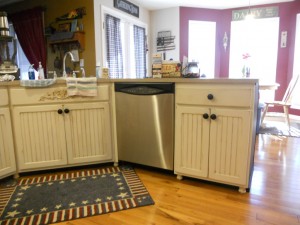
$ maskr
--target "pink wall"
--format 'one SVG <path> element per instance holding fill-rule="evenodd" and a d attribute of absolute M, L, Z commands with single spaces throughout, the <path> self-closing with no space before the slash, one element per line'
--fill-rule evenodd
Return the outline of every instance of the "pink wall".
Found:
<path fill-rule="evenodd" d="M 188 20 L 215 21 L 217 25 L 216 50 L 216 54 L 215 73 L 216 77 L 228 77 L 229 71 L 230 30 L 232 13 L 233 9 L 225 10 L 217 10 L 197 8 L 180 7 L 180 59 L 182 60 L 183 56 L 188 54 Z M 279 89 L 275 93 L 275 99 L 278 100 L 282 99 L 283 95 L 292 76 L 293 68 L 294 45 L 295 39 L 295 33 L 296 17 L 297 13 L 300 13 L 300 1 L 296 0 L 296 1 L 284 3 L 267 5 L 253 6 L 252 7 L 279 6 L 280 27 L 278 31 L 288 31 L 288 40 L 286 48 L 278 48 L 278 56 L 276 80 L 280 85 Z M 229 38 L 229 45 L 225 53 L 222 43 L 222 39 L 226 31 Z M 291 114 L 300 115 L 300 111 L 291 109 Z M 281 111 L 281 109 L 279 108 L 274 111 Z"/>

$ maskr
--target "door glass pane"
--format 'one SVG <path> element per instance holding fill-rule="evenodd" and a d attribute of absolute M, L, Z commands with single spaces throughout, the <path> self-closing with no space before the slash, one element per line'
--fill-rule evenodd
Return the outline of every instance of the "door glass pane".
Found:
<path fill-rule="evenodd" d="M 194 61 L 199 62 L 200 74 L 205 74 L 206 77 L 213 78 L 215 71 L 215 55 L 216 33 L 216 22 L 200 21 L 196 21 L 190 20 L 189 22 L 188 55 L 188 61 L 190 62 Z"/>
<path fill-rule="evenodd" d="M 258 19 L 236 21 L 232 21 L 231 26 L 230 49 L 229 78 L 240 78 L 245 77 L 258 78 L 261 83 L 272 83 L 276 81 L 276 73 L 277 61 L 278 45 L 279 23 L 279 17 L 274 18 Z M 269 100 L 274 99 L 274 91 L 262 92 L 260 98 L 263 101 L 269 99 Z"/>

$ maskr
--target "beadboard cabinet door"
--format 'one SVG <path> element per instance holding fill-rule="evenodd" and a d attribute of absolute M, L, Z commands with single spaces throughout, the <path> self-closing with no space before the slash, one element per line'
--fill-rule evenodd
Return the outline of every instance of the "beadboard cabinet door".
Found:
<path fill-rule="evenodd" d="M 250 183 L 253 166 L 253 159 L 255 139 L 255 127 L 254 127 L 256 116 L 255 112 L 256 98 L 258 90 L 256 86 L 244 85 L 239 86 L 228 84 L 176 84 L 175 133 L 175 156 L 174 171 L 177 175 L 177 179 L 182 179 L 182 175 L 231 185 L 238 186 L 241 193 L 245 193 Z"/>
<path fill-rule="evenodd" d="M 34 106 L 19 106 L 14 108 L 14 115 L 16 131 L 19 171 L 26 171 L 38 169 L 57 168 L 69 165 L 82 165 L 112 161 L 111 132 L 109 108 L 108 102 L 95 102 L 93 103 L 82 103 Z"/>
<path fill-rule="evenodd" d="M 251 135 L 250 130 L 251 118 L 252 114 L 250 110 L 221 108 L 213 108 L 211 111 L 211 115 L 217 115 L 216 119 L 210 121 L 210 136 L 209 166 L 209 170 L 208 177 L 215 181 L 221 181 L 225 183 L 233 184 L 239 186 L 243 186 L 247 185 L 247 177 L 250 161 L 249 157 L 250 147 L 249 143 Z"/>
<path fill-rule="evenodd" d="M 38 105 L 34 106 L 20 106 L 14 107 L 13 112 L 17 152 L 18 164 L 18 170 L 23 171 L 34 169 L 42 169 L 59 166 L 67 164 L 66 142 L 65 137 L 64 116 L 57 111 L 61 108 L 61 105 Z"/>
<path fill-rule="evenodd" d="M 66 138 L 67 143 L 68 161 L 69 164 L 73 164 L 102 162 L 112 160 L 111 133 L 109 106 L 109 102 L 98 102 L 96 103 L 68 104 L 64 106 L 70 113 L 65 113 L 64 117 Z"/>
<path fill-rule="evenodd" d="M 176 122 L 178 131 L 176 135 L 175 164 L 175 171 L 179 174 L 186 174 L 190 176 L 212 180 L 217 182 L 221 182 L 239 185 L 246 185 L 246 178 L 248 165 L 249 145 L 245 144 L 249 142 L 249 136 L 250 124 L 249 119 L 251 115 L 251 111 L 247 110 L 239 110 L 216 108 L 210 108 L 190 106 L 177 106 Z M 217 115 L 216 119 L 205 118 L 204 114 L 211 115 Z"/>
<path fill-rule="evenodd" d="M 14 150 L 13 141 L 12 129 L 11 124 L 11 120 L 9 110 L 7 107 L 2 107 L 4 108 L 0 108 L 0 178 L 3 178 L 7 176 L 11 175 L 16 172 L 16 166 Z"/>
<path fill-rule="evenodd" d="M 175 137 L 175 158 L 174 169 L 177 174 L 184 174 L 196 177 L 207 177 L 208 173 L 208 165 L 209 145 L 209 128 L 210 124 L 209 121 L 203 118 L 203 114 L 208 113 L 207 108 L 202 107 L 188 106 L 176 106 L 176 119 L 175 124 L 176 128 Z"/>

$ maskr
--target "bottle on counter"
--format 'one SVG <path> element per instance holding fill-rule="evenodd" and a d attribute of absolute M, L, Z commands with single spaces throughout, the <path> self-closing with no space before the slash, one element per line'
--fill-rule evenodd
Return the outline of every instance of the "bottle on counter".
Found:
<path fill-rule="evenodd" d="M 34 67 L 33 69 L 34 64 L 31 64 L 29 67 L 28 72 L 28 76 L 29 80 L 35 80 L 35 74 Z"/>
<path fill-rule="evenodd" d="M 97 62 L 96 65 L 96 76 L 97 78 L 101 78 L 101 73 L 100 62 Z"/>
<path fill-rule="evenodd" d="M 45 79 L 44 72 L 44 70 L 41 64 L 41 62 L 39 62 L 38 75 L 38 79 Z"/>

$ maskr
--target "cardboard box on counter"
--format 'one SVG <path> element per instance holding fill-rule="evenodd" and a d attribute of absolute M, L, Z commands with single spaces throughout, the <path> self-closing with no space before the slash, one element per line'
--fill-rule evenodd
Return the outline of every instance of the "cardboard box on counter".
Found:
<path fill-rule="evenodd" d="M 181 77 L 181 63 L 178 61 L 163 61 L 162 63 L 162 67 L 161 71 L 162 75 L 163 78 L 172 77 Z"/>

